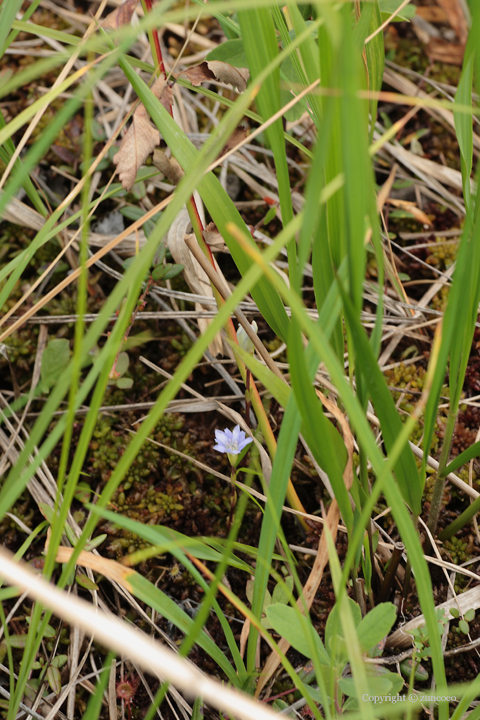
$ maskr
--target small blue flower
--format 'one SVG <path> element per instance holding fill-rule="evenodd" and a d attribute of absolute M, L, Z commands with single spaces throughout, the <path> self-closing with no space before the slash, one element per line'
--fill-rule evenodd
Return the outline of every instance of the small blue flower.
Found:
<path fill-rule="evenodd" d="M 214 446 L 214 450 L 231 455 L 238 455 L 248 444 L 252 442 L 252 438 L 247 438 L 245 432 L 241 430 L 239 425 L 236 425 L 233 430 L 225 429 L 225 431 L 215 430 L 216 445 Z"/>

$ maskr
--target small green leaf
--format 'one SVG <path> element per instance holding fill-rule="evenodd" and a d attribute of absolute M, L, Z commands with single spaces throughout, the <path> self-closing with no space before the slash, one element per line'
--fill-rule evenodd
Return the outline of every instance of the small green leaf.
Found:
<path fill-rule="evenodd" d="M 429 674 L 422 665 L 416 663 L 414 675 L 414 679 L 419 682 L 422 682 L 428 680 Z M 403 676 L 409 679 L 411 675 L 412 669 L 412 659 L 410 658 L 400 663 L 400 668 Z"/>
<path fill-rule="evenodd" d="M 277 583 L 273 591 L 272 598 L 272 604 L 282 603 L 286 605 L 290 602 L 290 596 L 287 590 L 291 593 L 293 589 L 293 583 L 294 585 L 293 577 L 290 576 L 285 579 L 284 583 Z"/>
<path fill-rule="evenodd" d="M 367 694 L 378 696 L 389 695 L 392 688 L 392 682 L 388 677 L 384 676 L 374 677 L 368 675 L 368 685 Z M 358 695 L 356 687 L 353 678 L 341 678 L 338 683 L 340 688 L 345 695 L 352 697 L 357 697 Z"/>
<path fill-rule="evenodd" d="M 460 619 L 459 624 L 459 628 L 462 633 L 466 635 L 469 633 L 469 626 L 465 619 Z"/>
<path fill-rule="evenodd" d="M 130 389 L 133 385 L 133 379 L 129 378 L 119 378 L 116 382 L 116 386 L 120 389 Z"/>
<path fill-rule="evenodd" d="M 75 499 L 80 502 L 83 503 L 89 502 L 92 490 L 89 485 L 85 482 L 81 482 L 77 484 L 74 495 Z"/>
<path fill-rule="evenodd" d="M 58 668 L 50 665 L 47 670 L 47 679 L 51 689 L 56 695 L 60 694 L 62 686 L 61 685 L 61 676 L 60 672 Z"/>
<path fill-rule="evenodd" d="M 450 613 L 453 618 L 458 618 L 459 616 L 459 610 L 456 608 L 450 608 Z"/>
<path fill-rule="evenodd" d="M 52 659 L 51 665 L 54 667 L 58 668 L 62 668 L 66 663 L 68 659 L 67 655 L 63 654 L 59 655 L 58 655 Z"/>
<path fill-rule="evenodd" d="M 87 590 L 96 591 L 94 590 L 99 590 L 99 586 L 89 578 L 86 575 L 78 573 L 75 577 L 76 582 L 82 587 Z"/>
<path fill-rule="evenodd" d="M 277 208 L 276 204 L 269 209 L 263 220 L 263 224 L 265 225 L 269 224 L 276 216 Z"/>
<path fill-rule="evenodd" d="M 117 363 L 115 368 L 118 375 L 124 375 L 128 369 L 130 361 L 127 352 L 120 352 L 119 357 L 118 355 Z"/>
<path fill-rule="evenodd" d="M 27 639 L 27 634 L 22 634 L 20 635 L 10 635 L 8 639 L 8 643 L 11 648 L 17 649 L 21 649 L 25 648 Z"/>
<path fill-rule="evenodd" d="M 69 363 L 70 357 L 70 347 L 68 339 L 53 339 L 47 345 L 43 354 L 41 364 L 41 386 L 42 392 L 48 393 L 56 383 L 58 379 Z"/>
<path fill-rule="evenodd" d="M 56 632 L 54 628 L 50 625 L 48 623 L 45 627 L 44 632 L 44 638 L 51 639 L 52 639 L 56 637 Z"/>
<path fill-rule="evenodd" d="M 464 619 L 468 622 L 472 622 L 475 618 L 475 610 L 472 608 L 471 607 L 464 615 Z"/>
<path fill-rule="evenodd" d="M 107 534 L 102 534 L 90 540 L 85 543 L 84 550 L 88 552 L 102 544 L 107 537 Z"/>
<path fill-rule="evenodd" d="M 182 264 L 175 264 L 167 263 L 164 267 L 165 271 L 162 278 L 163 280 L 167 280 L 172 279 L 178 275 L 183 271 L 184 267 Z"/>
<path fill-rule="evenodd" d="M 151 275 L 153 279 L 157 281 L 162 280 L 166 280 L 171 279 L 175 277 L 183 271 L 184 265 L 178 264 L 167 263 L 163 265 L 159 265 L 152 271 Z"/>

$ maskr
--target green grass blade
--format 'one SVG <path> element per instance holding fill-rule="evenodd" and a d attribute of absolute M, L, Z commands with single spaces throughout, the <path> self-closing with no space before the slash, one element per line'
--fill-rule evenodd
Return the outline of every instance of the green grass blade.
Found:
<path fill-rule="evenodd" d="M 456 112 L 454 108 L 454 116 L 455 128 L 460 151 L 463 188 L 466 209 L 470 208 L 471 200 L 471 176 L 473 157 L 473 138 L 472 117 L 463 112 Z M 472 92 L 474 61 L 474 48 L 471 39 L 466 48 L 462 72 L 455 97 L 455 106 L 460 105 L 468 107 L 472 105 Z"/>
<path fill-rule="evenodd" d="M 278 55 L 278 47 L 273 20 L 269 9 L 265 8 L 248 9 L 237 12 L 252 82 L 258 81 L 258 77 L 271 63 Z M 282 123 L 280 118 L 265 131 L 274 154 L 281 211 L 284 225 L 288 224 L 293 216 L 293 211 L 288 167 L 286 157 Z M 272 68 L 271 72 L 263 79 L 256 100 L 262 118 L 265 122 L 280 109 L 280 73 L 279 68 Z M 287 248 L 288 255 L 290 279 L 294 286 L 298 285 L 296 260 L 296 247 L 293 239 Z"/>
<path fill-rule="evenodd" d="M 383 437 L 387 450 L 391 449 L 402 430 L 403 426 L 388 387 L 379 367 L 371 345 L 358 318 L 351 302 L 346 293 L 343 293 L 344 301 L 344 309 L 358 357 L 362 357 L 362 364 L 361 371 L 380 422 Z M 422 485 L 420 480 L 416 463 L 409 445 L 405 444 L 404 449 L 395 468 L 396 476 L 404 499 L 410 506 L 414 515 L 419 515 L 421 510 Z"/>

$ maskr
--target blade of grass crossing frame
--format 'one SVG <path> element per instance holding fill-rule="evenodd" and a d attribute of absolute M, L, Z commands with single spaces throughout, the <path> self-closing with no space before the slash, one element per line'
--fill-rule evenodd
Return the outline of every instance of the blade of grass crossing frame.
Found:
<path fill-rule="evenodd" d="M 305 353 L 299 328 L 291 322 L 288 349 L 288 354 L 292 386 L 294 391 L 297 404 L 303 421 L 302 432 L 312 453 L 322 469 L 328 474 L 343 518 L 347 528 L 351 528 L 353 523 L 353 515 L 348 496 L 343 479 L 343 473 L 347 459 L 346 449 L 340 434 L 331 422 L 325 417 L 321 403 L 315 393 L 305 359 Z"/>
<path fill-rule="evenodd" d="M 256 78 L 278 54 L 278 44 L 270 8 L 256 8 L 237 12 L 252 82 L 254 83 Z M 274 155 L 282 220 L 285 227 L 293 216 L 290 182 L 282 123 L 280 118 L 265 131 Z M 280 69 L 274 68 L 261 84 L 256 100 L 260 112 L 265 122 L 281 108 L 280 95 Z M 290 280 L 294 287 L 298 286 L 296 259 L 296 247 L 294 239 L 287 246 Z"/>
<path fill-rule="evenodd" d="M 299 47 L 299 51 L 302 62 L 303 68 L 307 78 L 307 83 L 311 84 L 320 77 L 320 69 L 317 44 L 312 35 L 306 38 Z M 288 0 L 287 5 L 296 35 L 298 36 L 308 27 L 296 3 L 291 0 Z M 319 132 L 322 126 L 321 120 L 322 113 L 320 100 L 316 94 L 307 96 L 312 110 L 312 116 L 317 126 Z"/>
<path fill-rule="evenodd" d="M 358 356 L 362 358 L 361 370 L 382 429 L 383 437 L 387 450 L 391 448 L 402 428 L 402 424 L 386 382 L 379 367 L 371 345 L 359 320 L 350 298 L 342 291 L 344 302 L 344 312 L 349 324 L 351 334 Z M 421 506 L 422 488 L 416 463 L 409 445 L 406 445 L 395 467 L 396 477 L 404 499 L 410 505 L 412 512 L 416 515 L 420 514 Z"/>
<path fill-rule="evenodd" d="M 383 32 L 379 32 L 375 36 L 365 47 L 368 76 L 368 89 L 375 92 L 380 91 L 382 84 L 385 59 L 384 39 Z M 378 0 L 373 0 L 368 35 L 374 33 L 380 26 L 382 22 Z M 377 112 L 378 101 L 375 97 L 370 100 L 370 135 L 369 140 L 372 141 Z"/>
<path fill-rule="evenodd" d="M 320 72 L 323 88 L 338 88 L 342 86 L 339 76 L 339 66 L 342 49 L 340 45 L 342 38 L 342 29 L 338 12 L 333 11 L 329 3 L 315 3 L 317 13 L 325 22 L 319 27 L 318 40 L 318 48 Z M 346 254 L 346 230 L 345 221 L 344 188 L 332 196 L 326 204 L 326 229 L 325 240 L 328 244 L 334 268 L 337 270 Z M 322 110 L 322 117 L 326 115 L 326 106 L 330 103 L 332 112 L 331 124 L 332 128 L 324 170 L 325 176 L 324 182 L 327 184 L 344 171 L 341 138 L 340 132 L 334 132 L 333 128 L 341 128 L 341 117 L 340 100 L 337 94 L 321 96 Z"/>
<path fill-rule="evenodd" d="M 356 32 L 352 32 L 350 7 L 346 4 L 341 11 L 343 22 L 342 47 L 340 55 L 341 69 L 340 74 L 341 86 L 341 134 L 343 165 L 345 176 L 345 200 L 347 252 L 349 260 L 349 293 L 357 313 L 362 309 L 366 254 L 364 243 L 366 229 L 364 220 L 368 214 L 369 196 L 373 191 L 373 183 L 371 163 L 368 153 L 368 102 L 358 97 L 359 91 L 364 89 L 365 81 L 362 53 L 363 43 Z M 366 2 L 357 28 L 361 29 L 367 22 L 373 6 Z"/>
<path fill-rule="evenodd" d="M 306 87 L 309 83 L 307 72 L 307 66 L 303 60 L 302 53 L 302 49 L 310 39 L 315 44 L 312 37 L 308 37 L 290 57 L 289 60 L 294 71 L 294 75 L 291 80 L 293 87 L 287 86 L 289 90 L 286 98 L 283 92 L 281 98 L 282 104 L 286 104 L 290 98 L 291 94 L 295 94 L 298 90 L 298 86 Z M 271 9 L 275 24 L 279 32 L 282 39 L 283 46 L 286 47 L 291 43 L 291 38 L 290 33 L 297 33 L 297 28 L 292 26 L 292 19 L 290 13 L 292 6 L 291 2 L 288 8 L 286 6 L 281 9 L 274 5 Z M 317 128 L 320 128 L 320 117 L 318 113 L 319 105 L 315 101 L 315 95 L 309 95 L 307 105 L 305 98 L 301 106 L 297 106 L 297 117 L 300 117 L 303 112 L 307 110 L 314 121 Z M 306 25 L 300 14 L 300 19 L 302 23 L 297 22 L 301 33 L 306 29 Z M 318 65 L 318 54 L 315 46 L 315 54 L 308 53 L 309 57 L 315 57 Z M 281 88 L 285 84 L 281 67 Z M 318 73 L 313 79 L 318 79 Z M 288 18 L 288 27 L 286 20 Z"/>
<path fill-rule="evenodd" d="M 266 505 L 258 548 L 258 557 L 263 560 L 256 565 L 254 591 L 252 601 L 252 612 L 258 617 L 262 610 L 270 572 L 270 567 L 276 540 L 289 477 L 295 454 L 301 423 L 301 418 L 294 393 L 290 393 L 279 434 L 277 451 L 273 464 L 269 490 L 269 499 Z M 333 282 L 322 308 L 317 322 L 321 326 L 326 338 L 330 336 L 338 322 L 337 318 L 341 310 L 341 301 L 338 283 Z M 255 670 L 255 661 L 258 632 L 253 626 L 250 630 L 247 652 L 247 670 L 251 671 Z M 304 353 L 311 382 L 318 366 L 318 356 L 311 342 Z M 340 277 L 345 278 L 347 269 L 345 262 L 338 272 Z"/>
<path fill-rule="evenodd" d="M 425 473 L 427 455 L 432 441 L 436 419 L 438 402 L 444 377 L 448 354 L 451 347 L 458 343 L 464 345 L 458 336 L 463 330 L 465 323 L 465 298 L 468 298 L 468 292 L 464 283 L 469 275 L 468 266 L 473 255 L 477 255 L 480 242 L 478 214 L 478 200 L 479 194 L 477 189 L 477 197 L 476 210 L 470 205 L 467 210 L 464 228 L 457 253 L 456 266 L 450 290 L 442 328 L 442 342 L 440 348 L 437 367 L 432 384 L 431 392 L 425 409 L 424 432 L 424 444 L 425 454 L 422 469 Z M 474 61 L 474 76 L 478 77 L 480 70 L 480 54 L 477 49 L 480 45 L 480 8 L 478 3 L 472 3 L 472 24 L 467 46 L 475 48 L 473 55 Z M 459 141 L 465 142 L 464 149 L 468 160 L 468 132 L 459 132 Z M 461 90 L 466 92 L 466 80 Z M 473 297 L 478 297 L 476 288 Z M 474 256 L 472 261 L 477 264 Z M 477 79 L 477 89 L 479 83 Z"/>
<path fill-rule="evenodd" d="M 47 217 L 47 210 L 35 186 L 29 176 L 26 175 L 23 187 L 34 207 L 43 217 Z M 16 149 L 10 137 L 5 143 L 4 146 L 0 146 L 0 152 L 3 162 L 7 165 Z M 2 112 L 0 108 L 0 130 L 7 126 Z M 16 168 L 22 163 L 19 157 L 14 166 Z"/>
<path fill-rule="evenodd" d="M 18 12 L 20 12 L 23 2 L 22 0 L 10 0 L 0 5 L 0 57 L 3 57 L 6 47 L 6 40 L 9 32 Z"/>
<path fill-rule="evenodd" d="M 472 169 L 473 155 L 473 139 L 472 116 L 464 112 L 457 112 L 454 110 L 454 123 L 460 150 L 462 179 L 465 205 L 468 211 L 471 203 L 471 199 L 470 178 Z M 467 45 L 465 53 L 462 72 L 455 97 L 454 108 L 457 104 L 468 107 L 472 107 L 472 92 L 475 49 L 473 45 L 473 35 L 470 35 Z"/>
<path fill-rule="evenodd" d="M 433 435 L 436 419 L 438 401 L 444 379 L 448 355 L 450 352 L 449 380 L 451 404 L 450 413 L 455 413 L 459 402 L 476 322 L 480 295 L 479 275 L 480 271 L 480 223 L 472 216 L 478 212 L 472 203 L 466 217 L 464 229 L 457 254 L 457 259 L 442 328 L 442 341 L 439 352 L 438 362 L 425 412 L 424 436 L 425 450 L 429 450 Z M 480 199 L 480 188 L 477 188 L 476 208 Z"/>

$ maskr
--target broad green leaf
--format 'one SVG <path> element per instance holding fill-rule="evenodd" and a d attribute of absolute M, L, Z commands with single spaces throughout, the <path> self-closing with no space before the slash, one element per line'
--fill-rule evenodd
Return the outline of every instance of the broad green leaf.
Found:
<path fill-rule="evenodd" d="M 243 40 L 239 38 L 235 38 L 221 43 L 207 54 L 206 60 L 213 60 L 225 62 L 237 68 L 244 68 L 248 67 Z"/>
<path fill-rule="evenodd" d="M 266 614 L 268 619 L 275 631 L 293 647 L 305 656 L 311 658 L 312 656 L 312 644 L 314 644 L 319 657 L 322 663 L 326 665 L 330 665 L 330 658 L 318 634 L 314 629 L 310 621 L 303 616 L 298 609 L 282 604 L 271 604 L 266 609 Z"/>
<path fill-rule="evenodd" d="M 370 650 L 384 639 L 389 633 L 396 620 L 397 614 L 395 606 L 391 603 L 381 603 L 372 609 L 361 621 L 357 627 L 358 638 L 363 650 L 366 651 Z"/>
<path fill-rule="evenodd" d="M 389 678 L 383 675 L 375 677 L 369 674 L 367 677 L 367 688 L 363 688 L 367 695 L 380 696 L 388 696 L 391 692 L 393 684 Z M 353 678 L 341 678 L 338 683 L 340 688 L 345 695 L 353 697 L 358 697 L 358 693 Z"/>

